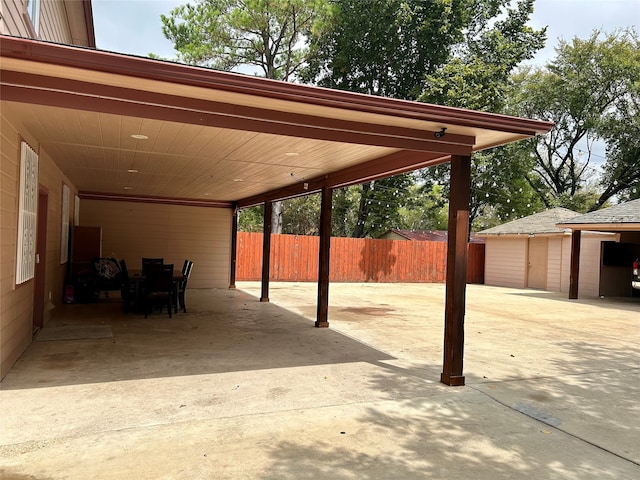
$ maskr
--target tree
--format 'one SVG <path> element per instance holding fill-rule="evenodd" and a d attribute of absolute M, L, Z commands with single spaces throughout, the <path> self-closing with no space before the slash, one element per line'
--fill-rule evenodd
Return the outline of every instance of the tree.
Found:
<path fill-rule="evenodd" d="M 325 87 L 396 98 L 414 99 L 420 94 L 425 75 L 434 71 L 446 62 L 452 47 L 462 39 L 462 30 L 466 25 L 468 0 L 419 2 L 404 0 L 333 0 L 332 15 L 321 35 L 315 34 L 310 37 L 311 48 L 315 53 L 303 76 L 306 81 L 313 82 Z"/>
<path fill-rule="evenodd" d="M 537 31 L 526 25 L 533 10 L 534 0 L 527 0 L 513 4 L 508 1 L 474 2 L 474 14 L 465 35 L 465 42 L 457 48 L 455 56 L 444 66 L 426 77 L 425 87 L 420 97 L 420 101 L 498 113 L 505 113 L 511 101 L 512 84 L 511 75 L 518 65 L 525 60 L 532 58 L 536 51 L 544 46 L 546 35 L 545 29 Z M 472 184 L 470 212 L 470 222 L 473 228 L 484 228 L 500 221 L 510 220 L 533 213 L 540 209 L 541 203 L 535 196 L 531 186 L 524 181 L 524 176 L 533 166 L 525 144 L 519 143 L 474 154 L 472 158 Z M 449 177 L 448 165 L 422 171 L 427 185 L 438 184 L 443 185 L 448 193 Z"/>
<path fill-rule="evenodd" d="M 309 60 L 310 51 L 304 40 L 322 26 L 329 12 L 327 0 L 198 0 L 195 5 L 187 4 L 173 9 L 169 16 L 161 15 L 164 36 L 172 41 L 178 54 L 178 60 L 185 63 L 206 66 L 227 71 L 243 66 L 258 68 L 266 78 L 288 81 L 295 80 L 299 71 Z M 282 232 L 283 202 L 274 202 L 272 209 L 272 233 Z"/>
<path fill-rule="evenodd" d="M 396 98 L 415 100 L 423 90 L 427 76 L 446 64 L 452 52 L 464 38 L 463 32 L 473 20 L 481 23 L 473 12 L 484 11 L 488 19 L 500 13 L 499 9 L 489 8 L 496 0 L 464 0 L 421 2 L 401 0 L 334 0 L 332 14 L 320 35 L 315 34 L 310 37 L 310 48 L 315 52 L 301 77 L 306 81 L 313 82 L 325 87 Z M 405 208 L 409 200 L 409 186 L 414 183 L 415 175 L 404 175 L 365 183 L 357 188 L 357 219 L 351 235 L 358 237 L 375 235 L 398 225 L 402 220 L 398 209 Z M 346 217 L 347 212 L 342 205 L 338 211 Z"/>
<path fill-rule="evenodd" d="M 524 70 L 516 76 L 512 111 L 516 114 L 555 121 L 555 125 L 550 133 L 533 140 L 532 156 L 535 167 L 525 177 L 547 207 L 584 203 L 592 198 L 586 209 L 597 209 L 614 196 L 633 195 L 633 189 L 640 187 L 640 175 L 638 107 L 640 103 L 640 43 L 634 31 L 622 31 L 605 35 L 595 30 L 589 39 L 583 40 L 576 38 L 571 42 L 560 42 L 556 57 L 543 69 Z M 593 147 L 598 142 L 605 142 L 608 151 L 602 175 L 594 168 Z M 599 195 L 593 195 L 595 189 L 599 189 Z"/>
<path fill-rule="evenodd" d="M 323 17 L 328 13 L 326 0 L 198 0 L 194 5 L 188 4 L 174 8 L 168 16 L 161 15 L 164 36 L 173 42 L 180 61 L 185 63 L 206 66 L 221 70 L 230 71 L 240 66 L 258 67 L 266 78 L 278 79 L 288 81 L 294 80 L 299 70 L 308 60 L 309 50 L 303 39 L 323 22 Z"/>

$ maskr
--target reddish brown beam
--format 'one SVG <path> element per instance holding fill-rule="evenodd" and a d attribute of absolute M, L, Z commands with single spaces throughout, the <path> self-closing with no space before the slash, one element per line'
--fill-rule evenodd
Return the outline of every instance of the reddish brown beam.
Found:
<path fill-rule="evenodd" d="M 236 288 L 236 278 L 237 256 L 237 249 L 238 227 L 238 208 L 234 206 L 232 213 L 231 237 L 230 268 L 230 283 L 229 288 L 232 289 Z"/>
<path fill-rule="evenodd" d="M 475 143 L 475 137 L 456 134 L 447 134 L 441 137 L 435 137 L 436 132 L 417 129 L 343 120 L 226 103 L 167 94 L 29 74 L 18 72 L 7 71 L 2 74 L 2 95 L 4 100 L 123 115 L 135 116 L 214 127 L 273 134 L 284 134 L 296 137 L 425 151 L 463 153 Z"/>
<path fill-rule="evenodd" d="M 581 238 L 581 230 L 572 230 L 571 245 L 570 274 L 569 299 L 578 299 L 579 281 L 579 266 L 580 260 Z"/>
<path fill-rule="evenodd" d="M 354 185 L 411 171 L 421 168 L 448 162 L 450 157 L 446 155 L 432 153 L 409 151 L 399 151 L 370 161 L 362 164 L 352 166 L 336 172 L 320 176 L 263 194 L 245 198 L 238 201 L 238 206 L 242 208 L 258 205 L 266 201 L 273 201 L 295 197 L 317 192 L 325 186 L 334 189 Z"/>
<path fill-rule="evenodd" d="M 467 259 L 468 253 L 470 187 L 470 157 L 452 156 L 451 161 L 451 172 L 448 225 L 448 239 L 446 285 L 446 292 L 443 371 L 441 375 L 441 382 L 451 386 L 460 386 L 465 384 L 463 373 L 464 339 L 464 327 Z"/>
<path fill-rule="evenodd" d="M 271 238 L 271 228 L 272 206 L 272 202 L 266 202 L 264 205 L 264 213 L 263 242 L 262 271 L 262 285 L 260 302 L 269 302 L 269 286 L 270 264 Z"/>
<path fill-rule="evenodd" d="M 116 194 L 96 192 L 90 192 L 82 191 L 78 193 L 79 199 L 84 199 L 108 201 L 114 201 L 133 202 L 157 204 L 175 205 L 217 208 L 233 208 L 233 202 L 227 201 L 204 200 L 172 197 L 156 197 L 137 195 Z"/>
<path fill-rule="evenodd" d="M 318 298 L 317 303 L 317 318 L 314 326 L 321 328 L 325 328 L 329 327 L 328 316 L 329 286 L 330 262 L 331 224 L 332 210 L 332 188 L 324 187 L 321 193 L 321 204 L 319 250 Z"/>
<path fill-rule="evenodd" d="M 529 136 L 548 132 L 554 123 L 513 117 L 504 115 L 360 94 L 272 80 L 155 60 L 53 44 L 15 37 L 0 36 L 0 57 L 31 61 L 45 64 L 82 69 L 88 72 L 95 71 L 194 87 L 199 87 L 245 95 L 333 108 L 346 108 L 353 111 L 395 116 L 433 122 L 443 126 L 452 125 L 462 125 L 522 134 Z M 9 71 L 5 65 L 4 71 Z"/>

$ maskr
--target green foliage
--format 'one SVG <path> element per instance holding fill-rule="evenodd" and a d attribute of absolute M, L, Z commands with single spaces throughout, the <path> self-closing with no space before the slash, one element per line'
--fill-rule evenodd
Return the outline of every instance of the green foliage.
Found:
<path fill-rule="evenodd" d="M 314 54 L 303 76 L 303 80 L 327 87 L 369 94 L 406 99 L 415 99 L 421 92 L 425 75 L 434 71 L 446 62 L 453 46 L 462 40 L 462 31 L 465 25 L 470 0 L 433 0 L 426 3 L 406 0 L 333 0 L 332 14 L 323 28 L 310 36 L 310 47 Z"/>
<path fill-rule="evenodd" d="M 506 111 L 511 100 L 511 74 L 522 61 L 532 58 L 536 51 L 544 46 L 546 32 L 534 30 L 526 25 L 533 10 L 533 0 L 527 0 L 514 3 L 506 0 L 485 1 L 479 0 L 472 3 L 474 14 L 470 20 L 464 43 L 456 49 L 456 55 L 444 66 L 426 77 L 425 88 L 418 100 L 433 103 L 499 113 Z M 529 156 L 521 143 L 474 154 L 472 158 L 472 182 L 470 220 L 473 229 L 481 229 L 503 221 L 507 221 L 534 213 L 540 209 L 540 200 L 535 197 L 532 187 L 523 177 L 533 167 Z M 422 176 L 429 185 L 436 183 L 444 186 L 444 190 L 448 195 L 449 175 L 449 165 L 423 170 Z"/>
<path fill-rule="evenodd" d="M 263 232 L 264 218 L 264 206 L 257 206 L 240 210 L 238 217 L 238 231 L 249 232 Z"/>
<path fill-rule="evenodd" d="M 206 66 L 227 71 L 242 65 L 258 67 L 268 79 L 293 80 L 301 67 L 306 62 L 309 50 L 304 43 L 304 38 L 323 24 L 323 16 L 328 14 L 326 0 L 200 0 L 193 4 L 186 4 L 173 9 L 168 16 L 161 15 L 164 36 L 172 41 L 181 62 Z"/>
<path fill-rule="evenodd" d="M 571 42 L 560 42 L 556 56 L 545 69 L 525 70 L 513 78 L 515 86 L 511 103 L 512 112 L 520 115 L 554 121 L 556 125 L 549 134 L 537 138 L 535 147 L 532 151 L 535 164 L 533 170 L 526 177 L 546 206 L 581 204 L 588 201 L 573 198 L 585 195 L 581 191 L 598 172 L 594 168 L 592 149 L 595 142 L 606 141 L 608 153 L 598 188 L 600 195 L 589 208 L 599 208 L 614 195 L 630 195 L 640 182 L 638 107 L 640 103 L 640 44 L 635 31 L 623 31 L 605 35 L 595 30 L 589 39 L 583 40 L 576 38 Z"/>
<path fill-rule="evenodd" d="M 470 20 L 465 43 L 457 47 L 455 56 L 439 69 L 426 77 L 425 87 L 419 99 L 420 101 L 499 113 L 505 109 L 506 91 L 512 71 L 523 61 L 532 58 L 536 51 L 543 47 L 546 39 L 546 29 L 536 31 L 526 25 L 533 10 L 534 0 L 518 1 L 513 9 L 508 6 L 514 2 L 507 0 L 489 2 L 476 0 L 472 7 L 476 13 Z M 494 18 L 503 11 L 500 19 Z"/>
<path fill-rule="evenodd" d="M 313 194 L 283 201 L 283 224 L 282 233 L 286 234 L 307 235 L 319 235 L 320 213 L 320 202 L 321 198 L 320 194 Z"/>

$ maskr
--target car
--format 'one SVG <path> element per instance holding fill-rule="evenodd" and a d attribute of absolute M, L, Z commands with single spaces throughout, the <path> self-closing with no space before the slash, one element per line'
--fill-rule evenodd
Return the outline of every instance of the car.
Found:
<path fill-rule="evenodd" d="M 636 259 L 633 263 L 632 272 L 632 288 L 640 290 L 640 259 Z"/>

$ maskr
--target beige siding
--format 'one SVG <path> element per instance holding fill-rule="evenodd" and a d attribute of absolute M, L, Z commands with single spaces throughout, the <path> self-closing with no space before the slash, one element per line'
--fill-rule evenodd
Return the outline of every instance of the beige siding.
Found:
<path fill-rule="evenodd" d="M 130 270 L 141 269 L 141 257 L 163 257 L 166 263 L 173 263 L 176 269 L 181 269 L 185 259 L 193 260 L 194 265 L 189 284 L 190 288 L 225 288 L 229 286 L 231 235 L 231 221 L 232 213 L 230 209 L 154 204 L 134 202 L 123 202 L 88 200 L 80 200 L 80 225 L 89 226 L 98 226 L 102 228 L 102 251 L 104 256 L 113 256 L 119 259 L 124 258 Z"/>
<path fill-rule="evenodd" d="M 24 4 L 27 0 L 0 0 L 1 11 L 0 26 L 0 33 L 24 37 L 31 37 L 31 34 L 27 26 L 27 24 L 23 15 L 24 9 Z"/>
<path fill-rule="evenodd" d="M 564 258 L 562 245 L 563 241 L 563 237 L 558 236 L 556 237 L 550 237 L 548 241 L 548 259 L 547 282 L 547 291 L 559 292 L 561 291 L 562 273 L 562 267 Z"/>
<path fill-rule="evenodd" d="M 617 237 L 613 234 L 609 235 L 582 233 L 581 244 L 578 286 L 579 296 L 600 296 L 600 274 L 601 256 L 600 254 L 602 241 L 612 241 Z M 562 265 L 561 292 L 569 292 L 570 272 L 571 242 L 571 238 L 567 236 L 563 238 L 562 247 Z"/>
<path fill-rule="evenodd" d="M 53 308 L 61 302 L 66 265 L 60 265 L 61 211 L 61 194 L 63 181 L 75 192 L 74 186 L 62 174 L 45 150 L 40 149 L 37 139 L 33 138 L 25 128 L 12 119 L 9 108 L 1 108 L 0 113 L 1 197 L 0 209 L 1 245 L 0 302 L 1 306 L 0 327 L 0 378 L 4 376 L 19 356 L 31 342 L 34 286 L 33 279 L 19 286 L 15 285 L 17 224 L 17 199 L 19 184 L 19 146 L 22 138 L 39 153 L 39 185 L 48 191 L 47 252 L 45 287 L 45 300 L 51 294 Z M 44 323 L 48 321 L 53 310 L 49 307 L 45 312 Z"/>
<path fill-rule="evenodd" d="M 41 4 L 39 29 L 35 37 L 44 40 L 68 44 L 73 43 L 68 21 L 66 9 L 64 2 L 48 0 L 42 0 Z M 0 0 L 1 9 L 0 32 L 6 34 L 30 38 L 33 37 L 29 25 L 25 12 L 25 6 L 26 0 Z"/>
<path fill-rule="evenodd" d="M 526 287 L 526 278 L 527 238 L 486 237 L 485 265 L 485 284 L 489 285 L 522 288 Z"/>

